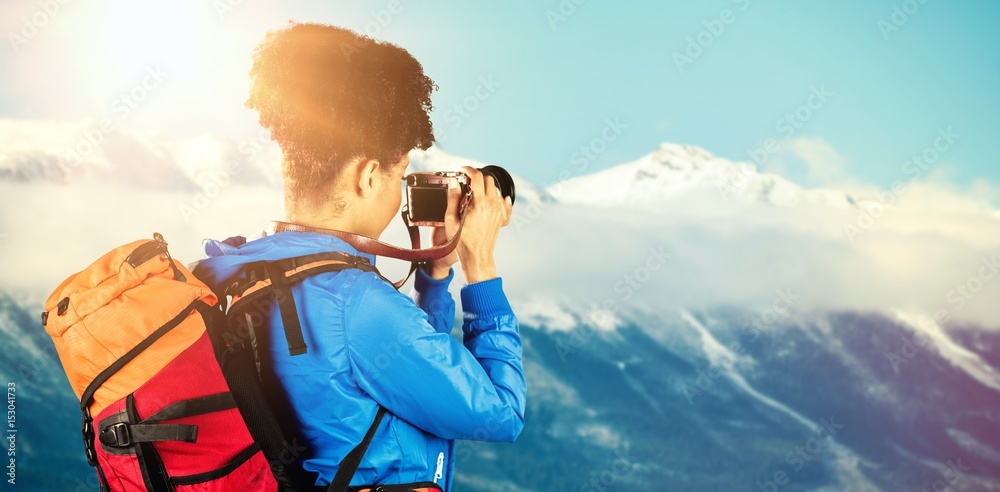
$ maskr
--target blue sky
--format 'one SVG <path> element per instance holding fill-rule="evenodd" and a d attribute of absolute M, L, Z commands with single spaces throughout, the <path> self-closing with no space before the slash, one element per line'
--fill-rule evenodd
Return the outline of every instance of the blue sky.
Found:
<path fill-rule="evenodd" d="M 23 32 L 25 19 L 40 18 L 37 1 L 0 1 L 0 29 L 9 42 L 0 48 L 0 117 L 74 121 L 106 117 L 118 95 L 139 83 L 148 66 L 161 66 L 171 76 L 119 126 L 183 135 L 208 132 L 246 138 L 255 128 L 254 114 L 242 108 L 249 51 L 265 31 L 291 20 L 324 22 L 362 30 L 381 16 L 376 37 L 401 44 L 415 55 L 442 89 L 435 95 L 435 124 L 447 152 L 503 165 L 543 185 L 551 182 L 565 169 L 573 169 L 574 152 L 601 135 L 609 119 L 625 126 L 587 170 L 596 170 L 642 156 L 664 141 L 699 145 L 722 157 L 743 160 L 769 138 L 818 141 L 834 153 L 841 177 L 884 186 L 905 178 L 903 163 L 932 144 L 940 129 L 950 127 L 962 137 L 935 163 L 944 177 L 963 187 L 980 178 L 1000 183 L 1000 94 L 1000 3 L 927 1 L 765 2 L 758 0 L 717 0 L 702 2 L 608 2 L 538 1 L 478 2 L 402 0 L 386 18 L 389 1 L 339 2 L 265 2 L 230 0 L 234 7 L 217 9 L 223 2 L 183 0 L 165 5 L 134 1 L 68 2 L 16 50 L 10 34 Z M 833 94 L 807 117 L 791 135 L 775 123 L 807 102 L 816 87 Z M 783 152 L 764 165 L 801 182 L 825 183 L 808 175 L 803 158 Z M 710 44 L 680 70 L 675 59 L 699 36 Z M 472 102 L 482 80 L 493 80 L 494 87 Z M 476 109 L 463 115 L 454 108 L 465 100 Z M 913 11 L 892 21 L 895 6 Z"/>

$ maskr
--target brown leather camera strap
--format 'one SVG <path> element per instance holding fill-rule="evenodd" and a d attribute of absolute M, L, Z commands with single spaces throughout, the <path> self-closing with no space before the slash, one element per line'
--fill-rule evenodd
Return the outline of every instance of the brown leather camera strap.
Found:
<path fill-rule="evenodd" d="M 464 196 L 460 208 L 460 217 L 459 226 L 454 236 L 445 244 L 424 249 L 420 249 L 420 236 L 418 227 L 409 223 L 406 206 L 401 214 L 409 233 L 412 249 L 407 249 L 392 245 L 367 236 L 337 230 L 320 228 L 280 221 L 271 221 L 265 230 L 265 236 L 287 231 L 320 233 L 338 237 L 359 251 L 373 255 L 390 257 L 411 262 L 411 266 L 407 275 L 401 280 L 392 284 L 398 290 L 409 278 L 421 263 L 445 257 L 456 248 L 464 224 L 466 207 L 470 200 L 471 194 Z"/>

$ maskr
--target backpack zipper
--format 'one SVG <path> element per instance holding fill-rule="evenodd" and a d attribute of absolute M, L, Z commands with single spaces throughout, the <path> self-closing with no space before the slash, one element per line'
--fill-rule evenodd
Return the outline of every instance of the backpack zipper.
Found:
<path fill-rule="evenodd" d="M 170 254 L 168 248 L 168 244 L 159 232 L 153 234 L 153 240 L 143 244 L 136 248 L 125 260 L 135 269 L 146 262 L 162 254 L 165 255 L 168 262 L 173 270 L 175 279 L 186 283 L 186 278 L 177 267 Z"/>
<path fill-rule="evenodd" d="M 163 248 L 159 242 L 154 240 L 143 244 L 138 247 L 126 258 L 126 262 L 130 264 L 133 268 L 137 268 L 146 262 L 164 253 Z"/>

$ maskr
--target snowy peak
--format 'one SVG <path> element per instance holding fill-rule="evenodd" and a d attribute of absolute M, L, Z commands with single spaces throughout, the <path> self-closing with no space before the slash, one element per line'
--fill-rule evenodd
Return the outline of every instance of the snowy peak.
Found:
<path fill-rule="evenodd" d="M 663 143 L 652 153 L 637 160 L 584 176 L 573 178 L 554 185 L 547 190 L 561 202 L 592 205 L 633 206 L 648 205 L 693 193 L 712 194 L 725 201 L 731 200 L 780 206 L 793 206 L 807 203 L 820 204 L 840 208 L 852 207 L 853 203 L 849 195 L 840 191 L 821 189 L 805 189 L 777 175 L 760 173 L 754 165 L 720 158 L 701 148 L 693 146 Z"/>

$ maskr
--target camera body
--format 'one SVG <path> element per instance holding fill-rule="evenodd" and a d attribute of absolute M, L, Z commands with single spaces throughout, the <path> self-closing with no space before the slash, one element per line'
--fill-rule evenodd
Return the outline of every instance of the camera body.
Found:
<path fill-rule="evenodd" d="M 411 225 L 422 226 L 443 226 L 445 217 L 448 207 L 449 187 L 453 181 L 459 186 L 463 195 L 469 192 L 469 178 L 465 173 L 459 172 L 418 172 L 406 176 L 407 217 Z"/>
<path fill-rule="evenodd" d="M 462 172 L 438 171 L 436 172 L 419 172 L 410 174 L 405 177 L 406 182 L 407 218 L 411 225 L 442 227 L 448 207 L 449 186 L 454 182 L 460 189 L 463 196 L 470 192 L 470 177 Z M 515 197 L 515 187 L 512 176 L 502 167 L 490 165 L 478 169 L 485 175 L 491 176 L 497 188 L 503 197 L 510 197 L 513 204 Z"/>

